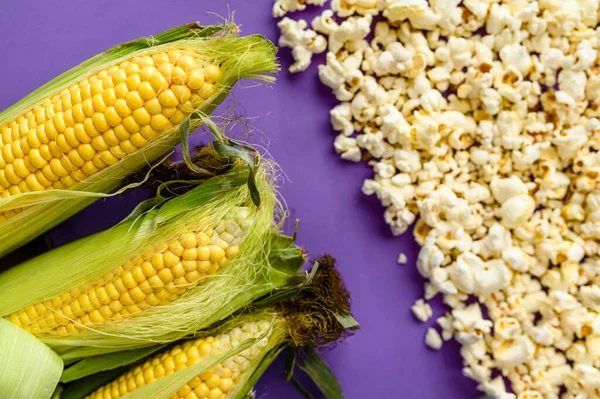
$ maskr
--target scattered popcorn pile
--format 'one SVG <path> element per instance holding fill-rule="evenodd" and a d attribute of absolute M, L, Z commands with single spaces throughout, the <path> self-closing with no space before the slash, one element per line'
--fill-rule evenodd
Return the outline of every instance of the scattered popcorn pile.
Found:
<path fill-rule="evenodd" d="M 600 398 L 600 127 L 600 78 L 598 0 L 363 0 L 332 0 L 331 5 L 309 24 L 284 17 L 278 24 L 282 31 L 281 46 L 290 47 L 296 62 L 291 68 L 294 73 L 308 68 L 313 54 L 327 50 L 326 64 L 318 66 L 320 80 L 331 89 L 341 103 L 331 110 L 331 124 L 339 133 L 334 147 L 347 161 L 367 160 L 374 170 L 374 178 L 364 181 L 364 194 L 376 194 L 386 208 L 385 219 L 395 234 L 403 234 L 419 215 L 414 234 L 421 247 L 417 268 L 426 279 L 425 300 L 441 293 L 451 310 L 437 320 L 441 333 L 429 328 L 425 342 L 435 350 L 452 337 L 462 344 L 463 374 L 479 382 L 479 389 L 494 398 L 508 399 L 571 398 Z M 323 0 L 276 0 L 274 16 L 305 8 L 305 4 L 325 5 Z M 432 317 L 431 307 L 421 299 L 412 308 L 417 318 L 424 321 Z M 508 390 L 502 377 L 491 378 L 493 370 L 500 370 L 510 383 Z M 373 17 L 380 15 L 384 21 L 373 23 Z M 474 295 L 480 303 L 467 300 Z"/>

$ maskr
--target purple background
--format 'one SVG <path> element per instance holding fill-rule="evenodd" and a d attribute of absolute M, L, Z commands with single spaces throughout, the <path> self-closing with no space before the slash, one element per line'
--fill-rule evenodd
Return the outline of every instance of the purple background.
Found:
<path fill-rule="evenodd" d="M 253 141 L 268 146 L 270 153 L 280 164 L 288 178 L 282 190 L 293 217 L 301 219 L 298 242 L 315 256 L 328 252 L 336 257 L 353 297 L 353 313 L 361 324 L 362 330 L 347 342 L 327 352 L 325 356 L 340 380 L 347 398 L 383 398 L 460 399 L 477 397 L 474 384 L 461 376 L 461 363 L 457 345 L 448 342 L 439 354 L 430 350 L 422 343 L 426 325 L 416 322 L 409 309 L 413 302 L 422 295 L 422 281 L 414 265 L 418 248 L 410 234 L 394 238 L 383 221 L 383 209 L 376 199 L 363 196 L 360 189 L 364 178 L 372 176 L 369 167 L 341 161 L 333 150 L 334 133 L 330 127 L 328 110 L 337 102 L 318 81 L 315 65 L 305 73 L 292 76 L 286 71 L 290 61 L 289 49 L 283 49 L 280 55 L 283 68 L 274 87 L 239 88 L 234 97 L 257 130 Z M 156 33 L 171 27 L 196 20 L 206 24 L 219 22 L 218 18 L 206 12 L 228 15 L 231 9 L 244 34 L 262 33 L 275 42 L 278 37 L 276 22 L 270 17 L 273 0 L 98 0 L 94 1 L 40 0 L 4 0 L 0 12 L 0 36 L 3 40 L 0 109 L 4 109 L 50 79 L 91 56 L 121 42 Z M 143 194 L 138 193 L 99 202 L 52 231 L 52 237 L 56 243 L 63 243 L 111 225 L 127 214 Z M 283 363 L 280 359 L 258 384 L 260 398 L 298 398 L 302 397 L 281 379 Z M 402 251 L 408 255 L 409 263 L 403 266 L 396 264 L 397 254 Z M 437 305 L 435 314 L 440 315 L 442 307 Z M 315 15 L 314 10 L 304 16 Z"/>

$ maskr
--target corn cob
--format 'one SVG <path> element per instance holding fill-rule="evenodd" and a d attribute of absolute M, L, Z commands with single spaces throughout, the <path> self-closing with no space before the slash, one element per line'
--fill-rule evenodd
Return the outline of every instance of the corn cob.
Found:
<path fill-rule="evenodd" d="M 292 241 L 275 233 L 274 217 L 277 202 L 266 166 L 257 169 L 256 182 L 263 204 L 258 208 L 254 207 L 246 184 L 250 171 L 240 166 L 222 175 L 209 179 L 185 194 L 167 201 L 106 231 L 56 249 L 0 274 L 0 316 L 22 327 L 42 340 L 66 359 L 70 359 L 151 345 L 157 342 L 170 342 L 221 320 L 258 297 L 286 284 L 303 262 L 303 253 L 292 245 Z M 51 278 L 61 274 L 61 279 Z"/>
<path fill-rule="evenodd" d="M 127 43 L 85 63 L 48 84 L 0 114 L 0 256 L 49 229 L 90 204 L 104 193 L 114 190 L 126 176 L 171 151 L 183 135 L 177 130 L 194 110 L 208 115 L 226 96 L 236 81 L 242 78 L 272 79 L 260 74 L 276 70 L 273 45 L 258 36 L 236 37 L 232 31 L 218 37 L 212 35 L 220 29 L 188 26 L 156 38 L 159 45 L 151 46 L 148 40 Z M 193 130 L 201 123 L 195 119 L 190 126 Z"/>
<path fill-rule="evenodd" d="M 113 270 L 104 274 L 97 280 L 45 301 L 33 304 L 9 317 L 12 322 L 36 335 L 61 335 L 98 327 L 104 323 L 118 320 L 136 314 L 153 306 L 164 306 L 180 297 L 196 286 L 203 278 L 213 275 L 226 266 L 230 259 L 240 253 L 239 245 L 252 226 L 253 214 L 249 208 L 239 208 L 234 211 L 234 217 L 219 221 L 215 228 L 197 232 L 191 230 L 168 242 L 159 243 L 151 250 L 141 255 L 135 255 Z"/>
<path fill-rule="evenodd" d="M 349 296 L 334 265 L 331 257 L 325 256 L 318 261 L 318 269 L 308 283 L 286 300 L 277 303 L 269 309 L 236 317 L 199 338 L 186 341 L 150 357 L 122 374 L 116 379 L 90 393 L 85 399 L 115 399 L 124 397 L 141 398 L 153 389 L 151 384 L 180 372 L 186 373 L 198 371 L 199 364 L 221 356 L 223 360 L 210 367 L 203 368 L 185 383 L 172 387 L 168 390 L 161 386 L 163 394 L 159 398 L 186 399 L 229 399 L 246 397 L 259 376 L 275 358 L 285 345 L 290 344 L 297 347 L 309 345 L 325 346 L 342 340 L 357 326 L 349 314 Z M 351 321 L 347 324 L 340 321 L 340 315 Z M 246 349 L 241 348 L 244 343 L 251 343 Z"/>
<path fill-rule="evenodd" d="M 144 147 L 150 139 L 182 122 L 184 118 L 213 95 L 222 75 L 220 67 L 204 60 L 192 51 L 172 49 L 162 49 L 137 56 L 105 69 L 66 88 L 60 93 L 9 122 L 0 126 L 0 195 L 4 198 L 24 192 L 45 190 L 49 188 L 66 189 L 107 167 L 117 162 L 126 155 Z M 12 211 L 0 216 L 0 221 L 12 215 Z"/>
<path fill-rule="evenodd" d="M 115 399 L 120 398 L 137 389 L 150 384 L 158 379 L 165 377 L 236 347 L 246 340 L 257 339 L 264 335 L 256 344 L 238 354 L 233 356 L 209 371 L 195 377 L 179 389 L 171 398 L 194 399 L 224 399 L 232 391 L 244 372 L 248 371 L 251 365 L 260 355 L 262 350 L 267 346 L 272 329 L 271 320 L 251 320 L 241 326 L 217 335 L 204 337 L 184 342 L 161 354 L 154 356 L 127 372 L 111 383 L 100 388 L 86 398 L 91 399 Z"/>

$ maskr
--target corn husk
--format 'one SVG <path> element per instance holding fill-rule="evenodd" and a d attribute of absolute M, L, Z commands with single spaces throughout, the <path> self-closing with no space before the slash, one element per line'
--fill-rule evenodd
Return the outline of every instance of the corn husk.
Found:
<path fill-rule="evenodd" d="M 129 349 L 135 349 L 175 340 L 206 327 L 225 318 L 254 300 L 288 283 L 304 262 L 303 252 L 294 246 L 292 239 L 278 234 L 275 218 L 279 211 L 277 199 L 271 181 L 269 168 L 264 164 L 256 173 L 256 186 L 261 198 L 261 206 L 255 208 L 246 184 L 250 173 L 246 167 L 236 168 L 225 174 L 209 179 L 185 194 L 164 202 L 154 201 L 149 211 L 137 212 L 120 224 L 110 229 L 58 248 L 0 274 L 0 317 L 6 317 L 33 304 L 49 299 L 90 282 L 115 268 L 133 255 L 143 253 L 152 248 L 154 244 L 178 236 L 191 227 L 200 231 L 213 226 L 215 220 L 220 220 L 241 206 L 253 208 L 254 220 L 245 238 L 240 245 L 240 253 L 229 261 L 227 266 L 205 279 L 181 297 L 167 305 L 153 307 L 119 321 L 113 321 L 78 332 L 58 337 L 41 333 L 35 334 L 65 359 L 70 360 Z"/>
<path fill-rule="evenodd" d="M 63 362 L 58 355 L 28 332 L 7 321 L 0 319 L 0 396 L 4 398 L 19 399 L 42 399 L 51 398 L 63 370 Z"/>
<path fill-rule="evenodd" d="M 161 33 L 151 38 L 141 39 L 123 44 L 94 57 L 43 86 L 0 114 L 0 124 L 7 122 L 79 80 L 120 62 L 124 59 L 163 47 L 193 50 L 207 60 L 221 65 L 223 77 L 214 94 L 197 108 L 195 115 L 209 115 L 226 97 L 236 82 L 241 79 L 258 79 L 271 82 L 273 78 L 263 74 L 276 71 L 275 47 L 260 35 L 237 37 L 235 25 L 221 25 L 201 27 L 197 24 L 190 24 Z M 152 139 L 142 148 L 66 190 L 51 190 L 23 193 L 0 200 L 0 213 L 25 206 L 24 211 L 0 223 L 0 257 L 31 240 L 89 205 L 99 198 L 116 194 L 107 194 L 119 187 L 127 176 L 171 152 L 184 136 L 187 141 L 187 135 L 202 123 L 202 119 L 195 117 L 188 119 L 184 135 L 177 126 Z M 117 192 L 138 186 L 134 183 Z"/>

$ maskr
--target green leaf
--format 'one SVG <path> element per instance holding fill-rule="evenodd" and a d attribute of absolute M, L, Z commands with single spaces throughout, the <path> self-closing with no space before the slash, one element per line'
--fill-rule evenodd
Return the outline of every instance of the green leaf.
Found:
<path fill-rule="evenodd" d="M 181 125 L 180 131 L 182 140 L 182 152 L 186 163 L 194 172 L 196 167 L 191 160 L 191 156 L 189 151 L 189 147 L 185 142 L 189 133 L 189 128 L 190 120 L 196 119 L 201 121 L 209 130 L 215 138 L 215 142 L 213 143 L 213 147 L 218 154 L 226 158 L 237 158 L 243 160 L 247 165 L 249 170 L 248 185 L 253 202 L 256 206 L 260 206 L 260 195 L 255 180 L 255 165 L 257 160 L 251 156 L 247 151 L 256 152 L 253 147 L 239 143 L 226 137 L 221 131 L 213 120 L 207 115 L 200 111 L 196 111 L 186 118 L 186 123 Z M 240 146 L 243 150 L 237 149 L 233 146 Z"/>
<path fill-rule="evenodd" d="M 260 206 L 261 201 L 259 192 L 256 186 L 255 177 L 255 160 L 245 150 L 241 150 L 225 144 L 216 142 L 213 145 L 216 152 L 220 155 L 227 158 L 239 158 L 245 162 L 249 170 L 249 174 L 247 182 L 253 202 L 256 206 Z"/>
<path fill-rule="evenodd" d="M 60 385 L 56 387 L 55 391 L 54 391 L 52 396 L 51 399 L 61 399 L 61 397 L 63 393 L 64 390 L 62 386 L 61 387 Z"/>
<path fill-rule="evenodd" d="M 190 151 L 189 144 L 189 137 L 192 131 L 191 126 L 191 119 L 188 115 L 179 126 L 179 131 L 181 143 L 181 153 L 188 168 L 197 174 L 201 176 L 212 176 L 213 174 L 207 170 L 199 167 L 193 162 Z"/>
<path fill-rule="evenodd" d="M 284 373 L 286 381 L 290 381 L 293 379 L 293 375 L 296 365 L 297 352 L 297 348 L 293 346 L 289 346 L 288 351 Z"/>
<path fill-rule="evenodd" d="M 14 399 L 47 399 L 51 398 L 58 384 L 60 376 L 63 370 L 63 363 L 59 356 L 43 343 L 28 332 L 8 321 L 0 318 L 0 390 L 2 397 Z"/>
<path fill-rule="evenodd" d="M 343 399 L 344 397 L 342 389 L 335 376 L 325 361 L 324 361 L 313 347 L 309 346 L 301 349 L 299 357 L 301 361 L 298 362 L 298 368 L 307 374 L 318 387 L 327 399 Z"/>
<path fill-rule="evenodd" d="M 313 395 L 306 389 L 302 386 L 302 385 L 297 379 L 293 378 L 290 381 L 296 390 L 306 399 L 314 399 Z"/>
<path fill-rule="evenodd" d="M 141 349 L 118 352 L 98 356 L 88 357 L 76 363 L 65 370 L 60 380 L 62 382 L 68 382 L 76 380 L 101 372 L 111 370 L 128 365 L 165 348 L 168 344 L 164 344 Z"/>
<path fill-rule="evenodd" d="M 158 223 L 173 219 L 186 212 L 190 209 L 210 200 L 229 191 L 233 188 L 243 185 L 246 181 L 248 173 L 244 168 L 240 168 L 222 175 L 214 177 L 206 181 L 189 191 L 184 195 L 171 199 L 162 206 L 160 208 L 156 218 Z"/>
<path fill-rule="evenodd" d="M 295 276 L 298 280 L 296 285 L 284 288 L 274 292 L 267 296 L 252 303 L 253 308 L 261 308 L 271 306 L 290 298 L 294 297 L 307 286 L 311 283 L 318 269 L 318 263 L 315 263 L 309 274 L 303 275 Z"/>
<path fill-rule="evenodd" d="M 359 329 L 359 324 L 353 317 L 350 313 L 336 313 L 335 316 L 337 321 L 342 325 L 344 329 L 349 330 Z"/>

